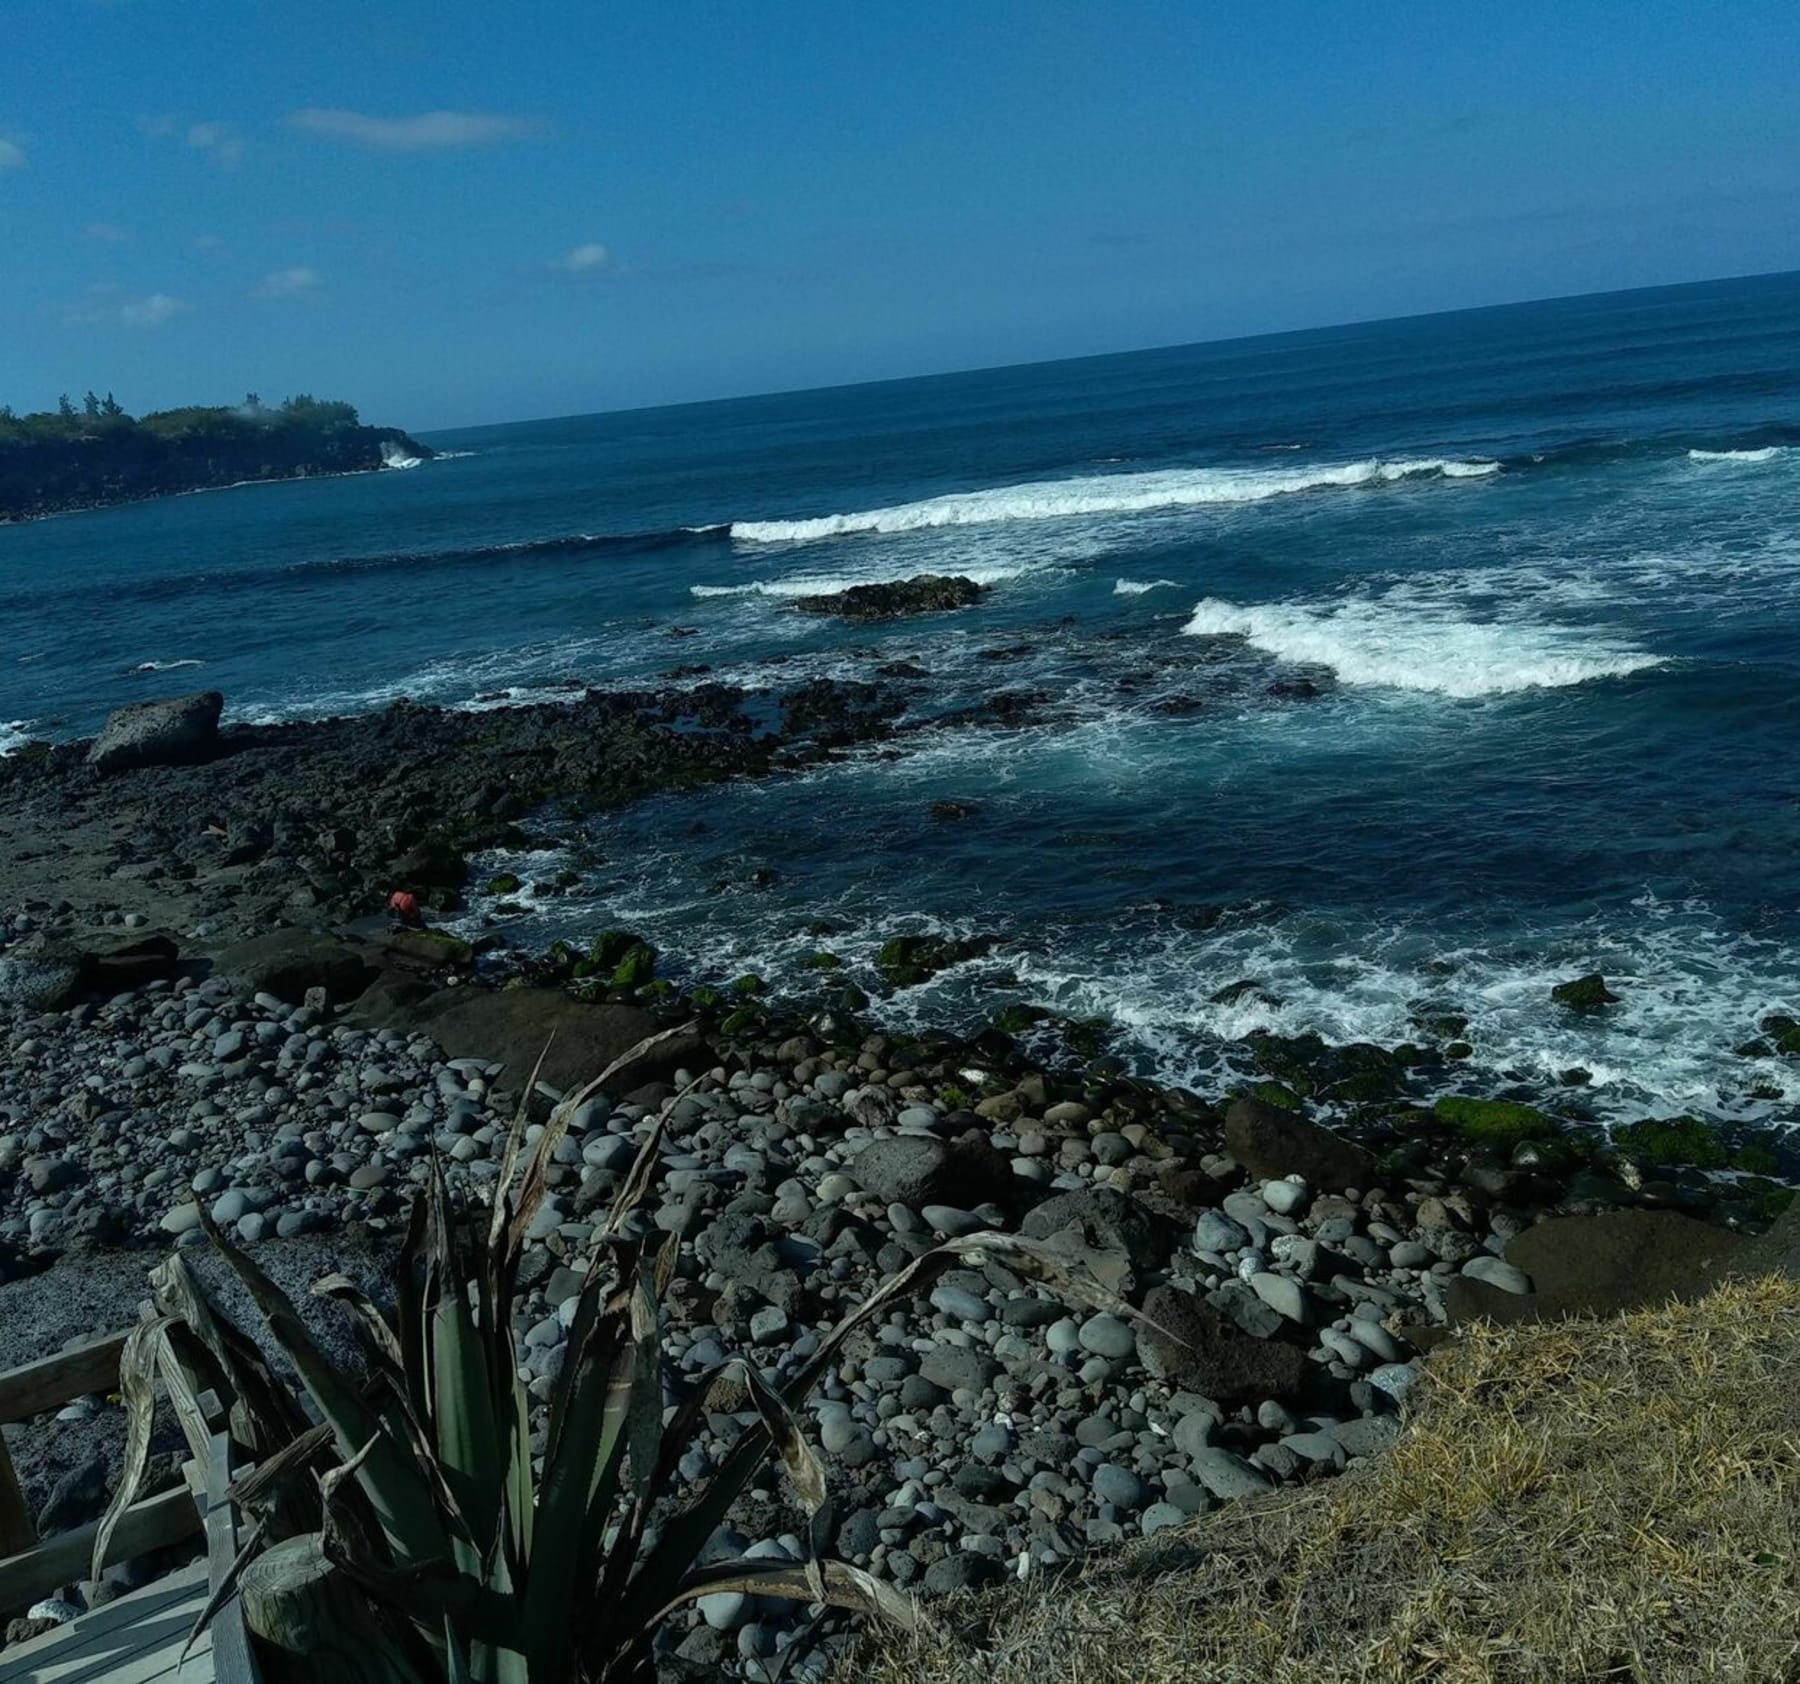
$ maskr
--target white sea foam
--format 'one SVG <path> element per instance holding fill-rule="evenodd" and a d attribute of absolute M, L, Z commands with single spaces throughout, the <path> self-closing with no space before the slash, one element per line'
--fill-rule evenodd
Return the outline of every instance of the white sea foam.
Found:
<path fill-rule="evenodd" d="M 6 721 L 0 720 L 0 758 L 15 752 L 31 739 L 29 733 L 30 721 L 22 720 Z"/>
<path fill-rule="evenodd" d="M 137 664 L 129 670 L 135 674 L 152 674 L 192 667 L 198 667 L 204 664 L 202 660 L 195 658 L 179 658 L 165 661 L 149 660 Z"/>
<path fill-rule="evenodd" d="M 913 569 L 895 573 L 868 575 L 799 576 L 772 580 L 758 580 L 736 585 L 720 586 L 692 585 L 689 592 L 697 598 L 760 596 L 783 599 L 840 594 L 852 588 L 874 584 L 899 582 L 913 576 Z M 967 578 L 980 585 L 991 585 L 1020 577 L 1027 569 L 1021 566 L 959 566 L 953 570 L 957 576 Z"/>
<path fill-rule="evenodd" d="M 1154 511 L 1162 509 L 1248 504 L 1302 491 L 1380 486 L 1410 479 L 1483 477 L 1500 471 L 1497 461 L 1433 459 L 1374 460 L 1286 469 L 1197 468 L 1071 478 L 951 494 L 891 507 L 805 519 L 735 522 L 730 529 L 734 539 L 762 543 L 803 542 L 858 533 L 900 533 L 940 527 Z"/>
<path fill-rule="evenodd" d="M 1115 581 L 1114 594 L 1120 596 L 1138 596 L 1160 588 L 1178 588 L 1176 581 L 1165 579 L 1145 581 L 1124 578 L 1120 578 Z"/>
<path fill-rule="evenodd" d="M 424 459 L 406 454 L 399 446 L 390 441 L 384 441 L 381 446 L 382 462 L 383 467 L 389 469 L 408 469 L 418 467 Z"/>
<path fill-rule="evenodd" d="M 1198 604 L 1184 631 L 1191 635 L 1238 635 L 1282 660 L 1331 668 L 1343 683 L 1430 692 L 1458 698 L 1473 698 L 1572 685 L 1603 677 L 1620 676 L 1660 664 L 1656 655 L 1590 641 L 1564 627 L 1474 622 L 1419 605 L 1399 608 L 1374 600 L 1317 608 L 1277 604 L 1243 607 L 1210 597 Z"/>
<path fill-rule="evenodd" d="M 1688 459 L 1695 463 L 1731 463 L 1754 464 L 1766 463 L 1789 453 L 1786 447 L 1768 446 L 1755 449 L 1714 451 L 1691 449 L 1687 452 Z"/>

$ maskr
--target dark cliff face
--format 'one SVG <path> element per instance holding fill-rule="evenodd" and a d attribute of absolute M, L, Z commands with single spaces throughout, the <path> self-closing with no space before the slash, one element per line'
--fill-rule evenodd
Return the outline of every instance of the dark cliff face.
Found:
<path fill-rule="evenodd" d="M 238 483 L 380 469 L 388 456 L 428 458 L 434 453 L 399 429 L 356 425 L 322 427 L 257 425 L 238 422 L 213 425 L 166 437 L 142 427 L 114 428 L 84 437 L 0 439 L 0 521 L 28 519 L 44 515 Z"/>

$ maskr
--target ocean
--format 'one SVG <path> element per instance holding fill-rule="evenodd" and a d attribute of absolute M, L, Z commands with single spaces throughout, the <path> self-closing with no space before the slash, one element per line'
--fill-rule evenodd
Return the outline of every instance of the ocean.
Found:
<path fill-rule="evenodd" d="M 365 476 L 244 487 L 0 529 L 0 743 L 89 733 L 120 702 L 210 685 L 226 692 L 229 719 L 270 720 L 380 708 L 399 696 L 483 708 L 706 665 L 712 678 L 784 682 L 914 662 L 926 716 L 1003 689 L 1039 698 L 1018 729 L 949 725 L 789 776 L 658 798 L 569 838 L 582 892 L 536 902 L 507 931 L 525 943 L 627 924 L 656 941 L 681 976 L 788 978 L 821 945 L 864 967 L 887 935 L 925 929 L 1000 937 L 992 952 L 882 1004 L 896 1022 L 969 1024 L 1020 998 L 1112 1023 L 1136 1067 L 1213 1092 L 1252 1029 L 1398 1044 L 1430 1013 L 1467 1015 L 1469 1091 L 1558 1092 L 1604 1121 L 1658 1114 L 1800 1119 L 1800 1067 L 1738 1055 L 1766 1013 L 1800 1010 L 1800 275 L 1605 295 L 873 385 L 427 434 L 441 459 Z M 992 588 L 979 606 L 950 615 L 859 626 L 794 613 L 792 596 L 925 572 L 964 574 Z M 1588 1018 L 1551 1002 L 1553 983 L 1599 969 L 1621 1000 Z M 482 863 L 548 876 L 546 855 Z"/>

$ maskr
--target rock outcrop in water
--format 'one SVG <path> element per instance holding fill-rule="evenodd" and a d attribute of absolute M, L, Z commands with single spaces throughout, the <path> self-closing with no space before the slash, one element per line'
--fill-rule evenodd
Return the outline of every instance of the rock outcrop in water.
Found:
<path fill-rule="evenodd" d="M 984 595 L 987 588 L 966 577 L 923 574 L 904 580 L 853 586 L 843 592 L 795 598 L 794 605 L 799 611 L 819 615 L 834 615 L 853 620 L 872 620 L 959 609 L 972 605 Z"/>

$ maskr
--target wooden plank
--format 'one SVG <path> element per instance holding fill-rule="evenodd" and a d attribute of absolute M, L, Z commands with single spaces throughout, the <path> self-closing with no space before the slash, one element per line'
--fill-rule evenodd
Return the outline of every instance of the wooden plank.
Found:
<path fill-rule="evenodd" d="M 228 1431 L 214 1431 L 205 1465 L 206 1502 L 205 1519 L 210 1590 L 215 1594 L 224 1585 L 242 1546 L 235 1507 L 226 1493 L 235 1479 L 231 1464 L 232 1444 Z M 215 1676 L 219 1684 L 259 1684 L 260 1677 L 244 1623 L 241 1600 L 235 1593 L 217 1612 L 210 1626 Z M 214 1409 L 215 1419 L 223 1420 L 223 1411 Z"/>
<path fill-rule="evenodd" d="M 0 1617 L 16 1613 L 60 1586 L 87 1578 L 98 1531 L 97 1522 L 56 1536 L 23 1553 L 0 1561 Z M 182 1541 L 201 1530 L 201 1518 L 187 1490 L 177 1488 L 133 1505 L 126 1511 L 111 1539 L 105 1566 Z"/>
<path fill-rule="evenodd" d="M 36 1532 L 32 1517 L 26 1506 L 4 1438 L 0 1435 L 0 1559 L 29 1549 L 36 1541 Z"/>
<path fill-rule="evenodd" d="M 207 1581 L 202 1566 L 197 1565 L 140 1589 L 45 1635 L 0 1653 L 0 1684 L 174 1684 L 210 1684 L 214 1677 L 209 1645 L 204 1636 L 177 1671 L 177 1663 L 188 1634 L 206 1599 Z"/>
<path fill-rule="evenodd" d="M 67 1351 L 0 1373 L 0 1421 L 22 1420 L 86 1394 L 113 1390 L 117 1386 L 120 1354 L 128 1334 L 122 1330 L 76 1350 Z"/>

